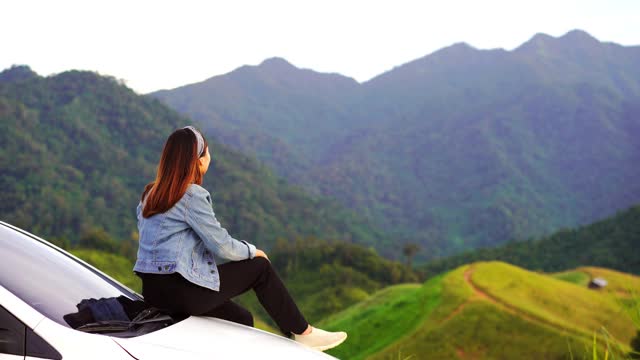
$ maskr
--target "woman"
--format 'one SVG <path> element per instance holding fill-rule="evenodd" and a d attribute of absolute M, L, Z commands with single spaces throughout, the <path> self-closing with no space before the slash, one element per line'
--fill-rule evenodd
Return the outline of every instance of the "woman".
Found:
<path fill-rule="evenodd" d="M 219 223 L 212 209 L 210 193 L 201 186 L 203 178 L 209 167 L 211 159 L 207 143 L 201 133 L 193 127 L 187 126 L 172 133 L 165 143 L 155 181 L 146 186 L 137 209 L 139 236 L 139 247 L 134 271 L 141 277 L 143 285 L 143 295 L 147 303 L 176 315 L 190 315 L 211 316 L 253 326 L 253 318 L 251 313 L 229 299 L 253 289 L 262 305 L 273 319 L 284 334 L 303 344 L 319 350 L 324 350 L 337 346 L 348 337 L 345 332 L 329 332 L 313 327 L 306 321 L 273 268 L 265 253 L 246 241 L 233 239 Z"/>

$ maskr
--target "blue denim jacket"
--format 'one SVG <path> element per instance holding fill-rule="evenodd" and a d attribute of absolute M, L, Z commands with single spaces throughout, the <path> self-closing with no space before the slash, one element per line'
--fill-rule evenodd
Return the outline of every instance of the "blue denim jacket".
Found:
<path fill-rule="evenodd" d="M 181 199 L 169 211 L 146 218 L 142 216 L 143 202 L 138 203 L 137 213 L 139 236 L 139 246 L 134 271 L 145 273 L 167 274 L 177 272 L 193 283 L 219 292 L 220 282 L 217 266 L 228 261 L 244 260 L 255 256 L 256 247 L 242 240 L 236 240 L 221 226 L 213 211 L 209 191 L 196 184 L 191 184 Z"/>

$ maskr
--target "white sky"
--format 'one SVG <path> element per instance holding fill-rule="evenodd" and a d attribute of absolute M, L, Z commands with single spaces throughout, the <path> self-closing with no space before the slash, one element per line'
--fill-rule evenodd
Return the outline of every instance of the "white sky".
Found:
<path fill-rule="evenodd" d="M 627 45 L 640 45 L 640 0 L 543 0 L 531 1 L 467 0 L 413 1 L 299 0 L 213 1 L 79 0 L 10 0 L 0 3 L 0 33 L 2 37 L 0 69 L 8 68 L 13 64 L 26 64 L 43 76 L 71 69 L 91 70 L 125 80 L 128 86 L 141 93 L 188 84 L 230 71 L 244 64 L 255 65 L 272 56 L 283 57 L 296 66 L 323 72 L 337 72 L 362 82 L 394 67 L 428 54 L 440 48 L 463 41 L 482 49 L 499 47 L 511 50 L 540 32 L 559 37 L 571 29 L 581 28 L 600 40 Z"/>

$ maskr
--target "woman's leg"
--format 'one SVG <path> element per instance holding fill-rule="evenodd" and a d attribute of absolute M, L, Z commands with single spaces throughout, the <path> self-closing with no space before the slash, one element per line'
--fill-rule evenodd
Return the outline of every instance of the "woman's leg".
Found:
<path fill-rule="evenodd" d="M 170 314 L 179 316 L 200 315 L 205 313 L 225 303 L 229 299 L 223 297 L 216 291 L 194 284 L 187 280 L 180 273 L 164 274 L 150 274 L 142 273 L 138 275 L 142 278 L 142 292 L 145 302 Z"/>
<path fill-rule="evenodd" d="M 220 281 L 220 294 L 224 297 L 232 298 L 249 290 L 253 289 L 262 305 L 279 327 L 283 334 L 288 335 L 292 333 L 301 334 L 307 329 L 308 323 L 300 311 L 281 280 L 268 260 L 262 257 L 229 263 L 218 266 Z"/>
<path fill-rule="evenodd" d="M 223 264 L 218 267 L 220 279 L 220 291 L 214 291 L 194 284 L 185 279 L 178 273 L 164 275 L 154 274 L 141 274 L 143 282 L 143 296 L 152 305 L 176 314 L 197 315 L 204 315 L 229 301 L 230 299 L 247 291 L 253 289 L 262 305 L 285 335 L 301 334 L 307 329 L 308 323 L 299 310 L 286 288 L 268 260 L 262 257 Z M 238 312 L 237 308 L 228 308 L 229 314 L 224 308 L 217 312 L 219 316 L 238 318 Z"/>

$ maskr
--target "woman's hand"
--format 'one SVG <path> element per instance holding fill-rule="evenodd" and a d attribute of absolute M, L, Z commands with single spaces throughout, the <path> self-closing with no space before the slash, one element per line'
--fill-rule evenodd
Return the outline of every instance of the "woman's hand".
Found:
<path fill-rule="evenodd" d="M 255 257 L 263 257 L 267 259 L 268 261 L 269 259 L 264 251 L 260 250 L 261 249 L 256 249 Z"/>

